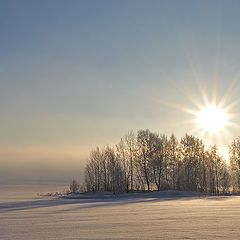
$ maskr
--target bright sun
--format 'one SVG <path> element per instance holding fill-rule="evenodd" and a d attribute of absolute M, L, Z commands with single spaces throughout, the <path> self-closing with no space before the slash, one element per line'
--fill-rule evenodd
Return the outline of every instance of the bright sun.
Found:
<path fill-rule="evenodd" d="M 236 121 L 240 114 L 240 113 L 236 112 L 236 108 L 240 102 L 240 98 L 235 98 L 235 89 L 237 90 L 236 84 L 234 80 L 229 87 L 225 89 L 224 95 L 220 96 L 217 90 L 217 86 L 214 79 L 214 85 L 212 88 L 206 89 L 204 85 L 196 78 L 196 90 L 190 89 L 188 90 L 181 86 L 178 86 L 180 90 L 191 103 L 191 107 L 184 106 L 184 104 L 171 104 L 167 103 L 167 105 L 173 107 L 182 111 L 188 114 L 188 118 L 177 124 L 182 125 L 183 123 L 187 129 L 188 126 L 188 133 L 195 135 L 199 137 L 209 146 L 214 144 L 218 144 L 222 149 L 227 143 L 233 136 L 232 132 L 234 128 L 239 130 L 240 126 Z M 224 149 L 222 156 L 223 155 L 227 156 L 228 150 Z M 209 97 L 207 93 L 212 94 Z"/>
<path fill-rule="evenodd" d="M 224 129 L 228 123 L 228 116 L 226 112 L 221 108 L 217 106 L 211 105 L 203 107 L 198 113 L 197 111 L 196 115 L 197 121 L 199 125 L 199 128 L 207 132 L 217 133 L 223 130 L 225 130 Z"/>

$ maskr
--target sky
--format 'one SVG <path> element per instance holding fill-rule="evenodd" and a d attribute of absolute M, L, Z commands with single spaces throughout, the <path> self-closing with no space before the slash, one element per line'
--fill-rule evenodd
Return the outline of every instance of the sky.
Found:
<path fill-rule="evenodd" d="M 229 126 L 221 136 L 202 136 L 206 144 L 217 143 L 223 150 L 236 137 L 240 135 L 238 115 L 239 109 L 238 105 L 240 85 L 240 41 L 239 16 L 240 2 L 232 0 L 218 1 L 167 0 L 95 1 L 91 0 L 79 1 L 75 0 L 27 1 L 0 0 L 0 167 L 0 182 L 65 181 L 81 175 L 82 168 L 90 150 L 96 146 L 113 145 L 130 130 L 148 129 L 161 133 L 169 134 L 174 133 L 179 138 L 188 133 L 200 136 L 202 131 L 196 131 L 196 122 L 192 121 L 194 117 L 188 110 L 197 111 L 199 104 L 204 106 L 204 97 L 211 102 L 214 98 L 217 104 L 223 100 L 228 113 L 234 114 L 231 119 L 235 126 Z"/>

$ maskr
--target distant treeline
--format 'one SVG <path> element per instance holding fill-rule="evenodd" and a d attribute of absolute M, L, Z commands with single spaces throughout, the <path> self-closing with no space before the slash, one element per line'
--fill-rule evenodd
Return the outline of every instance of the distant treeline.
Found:
<path fill-rule="evenodd" d="M 219 154 L 218 149 L 216 145 L 206 149 L 201 139 L 187 134 L 179 140 L 173 134 L 169 137 L 165 135 L 160 135 L 147 130 L 140 130 L 135 135 L 133 131 L 125 135 L 116 146 L 112 147 L 108 146 L 101 148 L 98 147 L 91 151 L 85 170 L 85 190 L 92 192 L 110 191 L 114 193 L 131 192 L 135 191 L 170 190 L 168 189 L 178 190 L 197 191 L 209 193 L 226 193 L 234 191 L 237 192 L 240 188 L 240 138 L 235 139 L 229 148 L 230 161 L 226 162 Z"/>

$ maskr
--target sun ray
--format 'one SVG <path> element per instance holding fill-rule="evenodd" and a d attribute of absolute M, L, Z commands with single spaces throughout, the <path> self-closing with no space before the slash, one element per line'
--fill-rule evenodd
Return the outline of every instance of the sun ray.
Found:
<path fill-rule="evenodd" d="M 226 111 L 228 111 L 232 109 L 238 104 L 240 103 L 240 98 L 237 99 L 229 104 L 225 107 Z"/>
<path fill-rule="evenodd" d="M 222 107 L 226 106 L 227 102 L 230 97 L 231 94 L 232 96 L 233 91 L 236 86 L 237 81 L 236 80 L 232 80 L 230 85 L 227 89 L 224 95 L 220 100 L 218 105 L 221 107 Z"/>

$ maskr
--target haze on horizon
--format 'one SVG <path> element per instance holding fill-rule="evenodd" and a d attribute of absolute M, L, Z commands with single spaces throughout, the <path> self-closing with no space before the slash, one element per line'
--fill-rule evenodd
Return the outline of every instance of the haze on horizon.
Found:
<path fill-rule="evenodd" d="M 145 0 L 121 1 L 56 1 L 26 1 L 1 0 L 0 5 L 0 109 L 1 113 L 0 124 L 0 182 L 62 181 L 67 181 L 79 175 L 90 149 L 98 145 L 114 144 L 130 130 L 149 129 L 156 132 L 169 134 L 174 133 L 178 138 L 189 132 L 200 137 L 201 131 L 194 131 L 196 124 L 187 110 L 197 111 L 197 105 L 204 105 L 204 94 L 209 101 L 224 102 L 234 119 L 235 126 L 228 126 L 227 132 L 221 135 L 204 136 L 204 141 L 208 144 L 216 144 L 223 149 L 240 133 L 238 115 L 240 55 L 240 32 L 238 24 L 240 20 L 239 12 L 240 2 L 236 0 L 193 1 L 189 0 L 177 1 L 149 1 Z"/>

